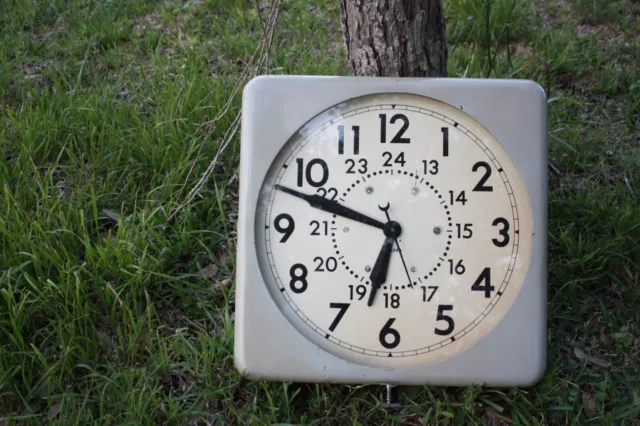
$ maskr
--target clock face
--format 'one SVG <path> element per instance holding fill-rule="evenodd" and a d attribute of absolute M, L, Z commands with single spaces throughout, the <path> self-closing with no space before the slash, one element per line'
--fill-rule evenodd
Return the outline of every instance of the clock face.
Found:
<path fill-rule="evenodd" d="M 426 364 L 452 357 L 482 339 L 501 320 L 522 286 L 530 258 L 532 235 L 531 209 L 525 186 L 513 162 L 497 139 L 474 119 L 459 109 L 429 98 L 409 94 L 387 93 L 355 98 L 330 108 L 305 124 L 284 146 L 273 162 L 262 186 L 256 214 L 256 251 L 262 274 L 273 299 L 296 329 L 319 347 L 343 359 L 372 366 L 395 367 Z"/>

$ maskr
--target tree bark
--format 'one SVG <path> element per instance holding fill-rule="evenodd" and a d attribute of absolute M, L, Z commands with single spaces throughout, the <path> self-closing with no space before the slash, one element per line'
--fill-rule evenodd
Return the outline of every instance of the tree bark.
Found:
<path fill-rule="evenodd" d="M 445 28 L 445 20 L 443 11 L 442 0 L 339 0 L 343 35 L 349 61 L 354 74 L 362 76 L 423 77 L 442 77 L 447 75 L 446 67 L 447 55 Z"/>

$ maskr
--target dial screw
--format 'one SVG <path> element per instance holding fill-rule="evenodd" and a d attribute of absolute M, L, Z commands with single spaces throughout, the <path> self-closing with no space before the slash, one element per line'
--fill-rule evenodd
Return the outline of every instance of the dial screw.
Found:
<path fill-rule="evenodd" d="M 414 187 L 413 189 L 412 187 L 411 193 L 414 195 L 418 194 L 419 190 L 418 188 Z"/>
<path fill-rule="evenodd" d="M 371 267 L 367 265 L 368 266 L 364 266 L 366 267 L 364 268 L 366 272 L 370 272 L 371 271 Z"/>
<path fill-rule="evenodd" d="M 437 235 L 441 234 L 442 230 L 442 228 L 438 226 L 437 226 L 433 228 L 433 233 Z"/>
<path fill-rule="evenodd" d="M 349 227 L 344 227 L 343 230 L 343 232 L 348 233 L 349 231 Z"/>
<path fill-rule="evenodd" d="M 414 272 L 414 274 L 417 270 L 417 268 L 413 266 L 410 268 L 411 272 Z"/>
<path fill-rule="evenodd" d="M 366 191 L 367 194 L 370 194 L 374 192 L 374 191 L 373 187 L 369 186 L 370 187 L 367 187 L 365 191 Z"/>

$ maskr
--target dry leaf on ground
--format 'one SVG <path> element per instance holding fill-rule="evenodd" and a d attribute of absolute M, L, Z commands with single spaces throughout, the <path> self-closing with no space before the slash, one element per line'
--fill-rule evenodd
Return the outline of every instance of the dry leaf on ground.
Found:
<path fill-rule="evenodd" d="M 582 392 L 582 399 L 584 410 L 587 415 L 589 418 L 593 418 L 596 414 L 597 410 L 596 405 L 596 401 L 592 394 L 586 392 Z"/>
<path fill-rule="evenodd" d="M 597 356 L 593 356 L 586 353 L 582 347 L 578 346 L 574 346 L 574 354 L 578 359 L 583 360 L 602 367 L 606 368 L 610 367 L 610 362 L 604 359 Z"/>
<path fill-rule="evenodd" d="M 494 426 L 500 426 L 509 424 L 505 421 L 505 420 L 500 417 L 500 413 L 497 410 L 490 406 L 485 407 L 485 413 L 487 417 L 488 421 L 488 424 Z"/>
<path fill-rule="evenodd" d="M 49 419 L 54 419 L 57 417 L 61 410 L 62 404 L 61 402 L 56 402 L 52 404 L 49 411 Z"/>
<path fill-rule="evenodd" d="M 212 278 L 216 276 L 218 271 L 218 267 L 214 264 L 210 264 L 206 266 L 202 269 L 202 270 L 198 272 L 198 275 L 203 278 Z"/>

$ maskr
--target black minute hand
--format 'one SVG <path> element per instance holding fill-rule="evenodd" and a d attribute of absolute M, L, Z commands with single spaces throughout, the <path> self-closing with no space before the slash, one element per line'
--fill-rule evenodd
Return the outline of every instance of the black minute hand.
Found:
<path fill-rule="evenodd" d="M 310 195 L 276 184 L 275 188 L 281 191 L 304 200 L 308 202 L 312 207 L 340 216 L 368 225 L 381 229 L 384 229 L 385 224 L 377 220 L 346 207 L 335 201 L 329 200 L 317 194 Z"/>

